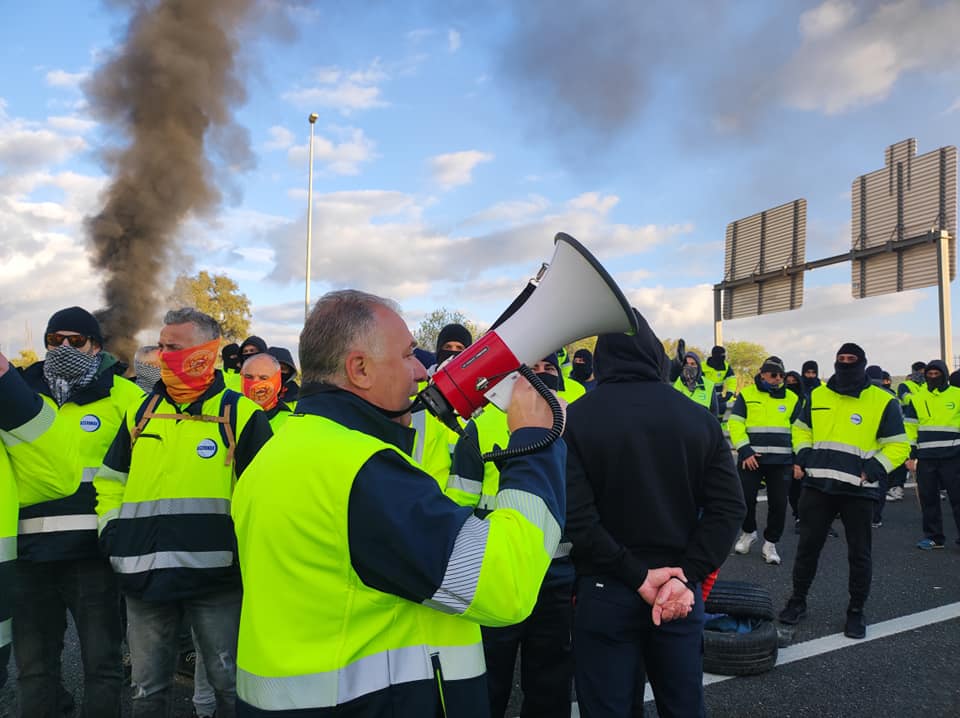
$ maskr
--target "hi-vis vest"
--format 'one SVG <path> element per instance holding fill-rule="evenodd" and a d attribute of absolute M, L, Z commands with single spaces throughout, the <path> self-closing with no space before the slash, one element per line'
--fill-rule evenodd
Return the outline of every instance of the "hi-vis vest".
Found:
<path fill-rule="evenodd" d="M 778 398 L 757 388 L 755 384 L 751 383 L 743 388 L 733 407 L 728 426 L 733 447 L 738 450 L 748 445 L 758 454 L 760 463 L 787 464 L 793 461 L 793 448 L 791 422 L 799 398 L 793 391 L 785 390 L 783 398 Z"/>
<path fill-rule="evenodd" d="M 457 607 L 439 595 L 422 605 L 366 586 L 352 567 L 348 536 L 348 507 L 353 481 L 363 466 L 375 453 L 388 450 L 404 455 L 388 443 L 316 415 L 291 415 L 284 428 L 282 448 L 275 438 L 264 447 L 236 489 L 233 508 L 244 586 L 237 661 L 237 693 L 239 700 L 263 711 L 289 712 L 298 716 L 369 716 L 371 701 L 385 700 L 396 708 L 390 715 L 488 716 L 484 658 L 473 598 L 482 594 L 489 600 L 498 593 L 495 585 L 498 561 L 514 555 L 509 547 L 495 544 L 491 529 L 478 585 L 448 597 Z M 305 463 L 302 454 L 321 451 L 315 462 Z M 529 537 L 540 542 L 539 531 Z"/>
<path fill-rule="evenodd" d="M 904 424 L 910 441 L 917 449 L 917 459 L 940 459 L 953 458 L 960 455 L 960 388 L 948 385 L 946 389 L 930 391 L 926 385 L 912 393 L 905 409 Z"/>
<path fill-rule="evenodd" d="M 708 379 L 702 377 L 692 392 L 687 387 L 681 377 L 676 380 L 673 385 L 675 389 L 683 394 L 698 404 L 710 410 L 713 396 L 715 392 L 714 383 Z"/>
<path fill-rule="evenodd" d="M 62 471 L 77 474 L 80 482 L 79 489 L 71 496 L 22 509 L 19 518 L 19 558 L 32 561 L 48 561 L 101 557 L 97 542 L 97 516 L 95 512 L 96 495 L 93 480 L 122 422 L 125 411 L 144 396 L 138 385 L 114 374 L 109 395 L 86 404 L 79 404 L 69 401 L 58 408 L 54 400 L 46 396 L 41 397 L 56 413 L 58 425 L 63 425 L 63 443 L 57 450 Z"/>
<path fill-rule="evenodd" d="M 805 483 L 813 487 L 823 487 L 833 492 L 830 481 L 849 486 L 860 488 L 864 464 L 874 457 L 889 474 L 909 456 L 909 445 L 906 433 L 882 429 L 881 424 L 888 404 L 897 400 L 880 387 L 871 385 L 863 389 L 858 397 L 839 394 L 823 384 L 812 391 L 803 412 L 803 417 L 795 422 L 797 433 L 795 449 L 798 453 L 805 449 L 814 449 L 804 459 Z M 867 484 L 865 488 L 873 488 L 877 484 Z M 808 416 L 810 421 L 809 425 L 804 421 Z"/>
<path fill-rule="evenodd" d="M 424 409 L 412 414 L 411 427 L 416 433 L 412 453 L 412 457 L 419 466 L 436 480 L 442 491 L 446 485 L 450 474 L 452 449 L 451 442 L 457 435 L 438 419 Z"/>
<path fill-rule="evenodd" d="M 18 508 L 68 495 L 77 490 L 80 475 L 62 471 L 60 462 L 63 457 L 59 450 L 64 444 L 65 430 L 62 426 L 54 427 L 57 413 L 47 403 L 37 400 L 37 413 L 23 423 L 6 431 L 0 429 L 0 665 L 7 665 L 12 635 L 12 607 L 16 576 Z M 0 395 L 9 394 L 0 398 L 0 411 L 8 411 L 8 405 L 3 401 L 12 397 L 15 401 L 32 395 L 26 388 L 15 369 L 11 368 L 12 375 L 0 377 Z"/>
<path fill-rule="evenodd" d="M 911 379 L 906 379 L 902 384 L 902 386 L 907 387 L 899 397 L 900 403 L 904 408 L 908 406 L 913 396 L 917 394 L 926 385 L 915 382 Z"/>
<path fill-rule="evenodd" d="M 102 465 L 94 482 L 98 495 L 97 511 L 101 536 L 113 522 L 106 549 L 122 590 L 144 600 L 173 600 L 240 586 L 230 505 L 236 479 L 233 456 L 237 438 L 259 406 L 227 388 L 203 402 L 200 415 L 181 414 L 177 407 L 156 393 L 147 397 L 138 410 L 127 412 L 126 425 L 133 443 L 128 474 Z"/>

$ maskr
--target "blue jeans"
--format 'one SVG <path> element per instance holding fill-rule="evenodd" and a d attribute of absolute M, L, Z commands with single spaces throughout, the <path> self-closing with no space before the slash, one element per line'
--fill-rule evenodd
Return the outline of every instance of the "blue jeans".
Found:
<path fill-rule="evenodd" d="M 695 606 L 686 618 L 663 623 L 658 628 L 652 624 L 652 610 L 635 591 L 611 576 L 584 576 L 579 578 L 574 625 L 575 682 L 581 716 L 585 718 L 631 718 L 636 693 L 644 691 L 642 677 L 645 672 L 653 690 L 659 715 L 663 718 L 693 718 L 705 715 L 702 680 L 702 659 L 704 612 L 699 586 L 695 586 Z"/>
<path fill-rule="evenodd" d="M 78 632 L 84 675 L 84 697 L 81 715 L 87 718 L 119 716 L 123 674 L 121 654 L 121 628 L 118 590 L 114 574 L 105 559 L 79 559 L 70 561 L 34 562 L 21 560 L 17 562 L 18 583 L 14 608 L 13 639 L 18 675 L 22 715 L 40 718 L 60 717 L 61 656 L 66 625 L 66 610 L 70 611 Z"/>
<path fill-rule="evenodd" d="M 171 689 L 174 679 L 178 649 L 177 635 L 182 615 L 186 617 L 193 629 L 198 648 L 198 659 L 202 658 L 208 679 L 216 694 L 218 706 L 218 717 L 231 718 L 235 715 L 236 685 L 236 655 L 242 591 L 237 589 L 192 598 L 165 602 L 148 602 L 127 596 L 128 634 L 132 665 L 133 718 L 168 718 L 171 702 Z"/>

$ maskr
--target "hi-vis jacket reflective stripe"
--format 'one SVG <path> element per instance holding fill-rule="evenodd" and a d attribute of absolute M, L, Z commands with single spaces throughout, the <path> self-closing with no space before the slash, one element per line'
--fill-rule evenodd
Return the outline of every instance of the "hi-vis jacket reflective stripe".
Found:
<path fill-rule="evenodd" d="M 763 464 L 792 464 L 796 431 L 790 429 L 801 408 L 798 395 L 782 387 L 783 397 L 777 397 L 760 390 L 754 382 L 744 387 L 734 404 L 728 425 L 732 443 L 742 461 L 755 454 L 759 454 L 759 462 Z"/>
<path fill-rule="evenodd" d="M 919 459 L 945 459 L 954 458 L 960 455 L 960 388 L 949 386 L 944 390 L 936 389 L 932 391 L 925 385 L 913 393 L 904 410 L 904 421 L 907 433 Z"/>
<path fill-rule="evenodd" d="M 64 445 L 65 434 L 63 426 L 55 426 L 56 412 L 36 394 L 29 390 L 17 370 L 11 367 L 0 378 L 0 665 L 6 665 L 9 657 L 12 628 L 12 605 L 16 574 L 18 508 L 67 495 L 76 491 L 80 476 L 61 471 L 62 454 L 58 451 Z"/>
<path fill-rule="evenodd" d="M 907 379 L 902 382 L 898 388 L 898 396 L 901 404 L 904 409 L 908 406 L 913 395 L 917 393 L 925 384 L 918 383 L 910 379 Z"/>
<path fill-rule="evenodd" d="M 451 460 L 451 435 L 455 436 L 451 430 L 438 419 L 424 409 L 412 414 L 412 427 L 416 433 L 416 437 L 414 441 L 413 458 L 424 470 L 434 478 L 442 489 L 446 486 L 450 474 Z"/>
<path fill-rule="evenodd" d="M 96 495 L 93 480 L 129 407 L 142 399 L 143 393 L 136 384 L 107 370 L 99 376 L 94 382 L 58 408 L 54 399 L 44 395 L 43 399 L 57 414 L 56 424 L 65 426 L 62 432 L 64 443 L 57 448 L 61 471 L 77 474 L 80 478 L 80 488 L 71 496 L 21 509 L 19 520 L 19 558 L 38 562 L 101 557 L 97 541 Z"/>
<path fill-rule="evenodd" d="M 101 543 L 124 591 L 143 600 L 171 600 L 238 587 L 240 582 L 229 503 L 238 475 L 271 434 L 267 417 L 253 401 L 225 389 L 220 379 L 196 402 L 183 411 L 164 394 L 148 396 L 139 406 L 131 407 L 94 481 L 97 492 Z M 228 461 L 226 427 L 216 422 L 231 406 L 236 412 L 234 461 Z M 131 439 L 140 417 L 158 397 L 151 417 L 131 448 Z M 192 415 L 196 420 L 165 418 L 161 415 Z"/>
<path fill-rule="evenodd" d="M 797 460 L 805 469 L 804 485 L 824 492 L 879 497 L 878 481 L 903 463 L 909 455 L 910 449 L 898 401 L 882 388 L 867 384 L 854 396 L 838 393 L 831 388 L 830 384 L 819 386 L 812 391 L 795 423 Z M 862 474 L 866 474 L 866 483 L 862 484 Z"/>
<path fill-rule="evenodd" d="M 697 403 L 709 410 L 716 416 L 717 410 L 715 384 L 708 379 L 701 377 L 693 391 L 688 390 L 682 378 L 678 378 L 673 385 L 675 389 Z"/>
<path fill-rule="evenodd" d="M 489 713 L 479 626 L 513 624 L 529 614 L 560 531 L 555 500 L 562 492 L 563 446 L 507 462 L 500 507 L 484 520 L 450 502 L 395 442 L 412 447 L 412 432 L 384 418 L 355 397 L 339 391 L 318 395 L 305 388 L 298 414 L 290 417 L 281 433 L 265 445 L 237 486 L 232 507 L 245 586 L 238 649 L 237 695 L 240 701 L 259 710 L 302 716 L 446 716 L 487 717 Z M 527 428 L 528 433 L 540 438 L 544 432 Z"/>

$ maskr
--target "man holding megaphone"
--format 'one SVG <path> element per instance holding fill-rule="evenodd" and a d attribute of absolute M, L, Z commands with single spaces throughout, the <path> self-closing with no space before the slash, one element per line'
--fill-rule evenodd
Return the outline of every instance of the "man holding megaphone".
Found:
<path fill-rule="evenodd" d="M 244 587 L 237 665 L 238 716 L 265 715 L 410 716 L 489 716 L 480 625 L 504 626 L 528 617 L 560 536 L 565 513 L 564 470 L 566 451 L 564 441 L 542 442 L 556 418 L 554 412 L 524 379 L 514 383 L 507 415 L 511 436 L 507 449 L 542 444 L 532 452 L 506 459 L 502 467 L 496 508 L 484 519 L 446 499 L 436 482 L 411 459 L 410 398 L 427 374 L 413 353 L 415 342 L 392 301 L 350 289 L 326 294 L 313 308 L 299 340 L 303 385 L 297 410 L 247 469 L 233 496 L 233 509 Z"/>

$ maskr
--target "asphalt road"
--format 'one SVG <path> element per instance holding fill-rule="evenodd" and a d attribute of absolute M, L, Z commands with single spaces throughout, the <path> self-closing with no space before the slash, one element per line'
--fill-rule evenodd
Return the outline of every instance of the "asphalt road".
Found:
<path fill-rule="evenodd" d="M 738 717 L 853 717 L 882 715 L 900 718 L 957 718 L 960 711 L 960 608 L 952 607 L 952 618 L 864 642 L 841 641 L 844 647 L 783 665 L 762 676 L 735 678 L 705 686 L 707 715 Z M 868 623 L 875 624 L 960 602 L 960 548 L 947 503 L 943 503 L 948 546 L 943 550 L 923 552 L 913 546 L 921 536 L 919 508 L 910 489 L 905 501 L 887 504 L 882 527 L 874 530 L 874 573 L 871 597 L 867 605 Z M 847 600 L 846 548 L 839 520 L 840 538 L 828 539 L 808 602 L 808 616 L 794 631 L 781 634 L 781 646 L 795 645 L 842 632 Z M 763 563 L 757 543 L 749 556 L 731 555 L 721 570 L 721 579 L 753 581 L 769 589 L 778 609 L 790 594 L 790 575 L 797 539 L 790 527 L 778 546 L 784 564 L 775 567 Z M 64 683 L 79 702 L 82 698 L 82 679 L 76 635 L 69 629 L 64 654 Z M 175 718 L 190 717 L 192 682 L 178 676 L 175 692 Z M 0 718 L 17 715 L 15 681 L 11 680 L 0 696 Z M 508 715 L 518 715 L 521 696 L 517 688 Z M 652 701 L 645 706 L 645 716 L 658 716 Z M 759 524 L 764 525 L 766 506 L 758 507 Z M 129 715 L 129 698 L 125 696 L 124 715 Z"/>

